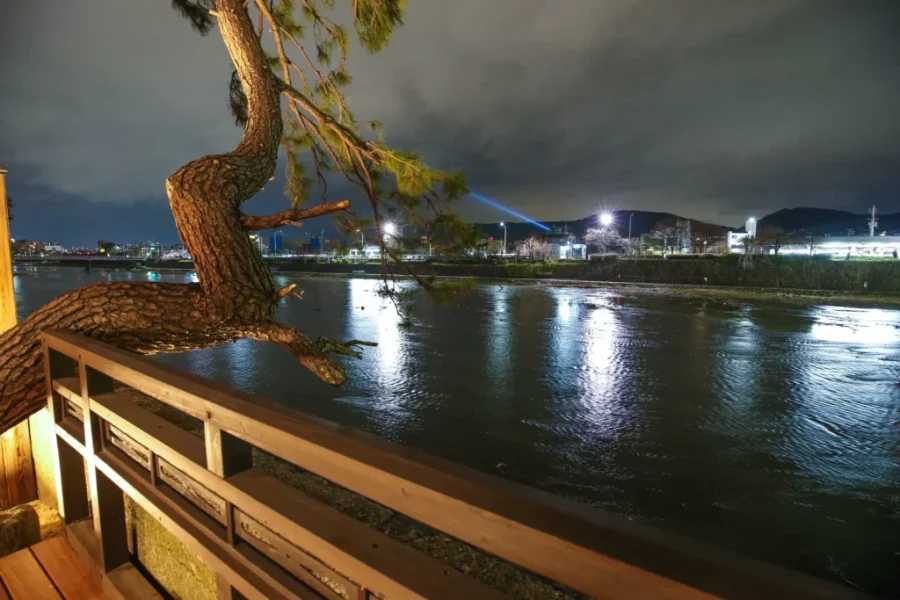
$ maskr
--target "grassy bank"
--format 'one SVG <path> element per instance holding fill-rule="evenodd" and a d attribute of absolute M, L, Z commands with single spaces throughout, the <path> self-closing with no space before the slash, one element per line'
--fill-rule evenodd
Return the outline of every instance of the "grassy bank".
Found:
<path fill-rule="evenodd" d="M 673 260 L 657 258 L 611 258 L 586 262 L 489 263 L 485 262 L 413 264 L 408 266 L 414 273 L 425 276 L 467 278 L 516 284 L 537 284 L 582 287 L 613 287 L 618 285 L 647 293 L 805 301 L 827 299 L 831 302 L 900 305 L 900 261 L 838 261 L 791 257 L 755 256 L 748 258 L 734 255 L 701 260 Z M 270 262 L 274 271 L 284 273 L 301 273 L 309 276 L 378 277 L 382 275 L 381 263 L 306 263 L 294 260 L 275 260 Z M 161 270 L 190 270 L 190 263 L 158 264 Z"/>
<path fill-rule="evenodd" d="M 592 281 L 713 286 L 785 290 L 803 290 L 868 294 L 900 295 L 900 261 L 838 261 L 811 259 L 806 257 L 740 256 L 733 255 L 702 260 L 670 260 L 655 258 L 612 258 L 587 262 L 525 263 L 438 263 L 409 265 L 412 272 L 422 275 L 466 277 L 493 279 L 569 279 L 579 281 Z M 277 271 L 325 274 L 381 274 L 381 265 L 376 263 L 303 263 L 295 261 L 273 261 L 272 265 Z"/>

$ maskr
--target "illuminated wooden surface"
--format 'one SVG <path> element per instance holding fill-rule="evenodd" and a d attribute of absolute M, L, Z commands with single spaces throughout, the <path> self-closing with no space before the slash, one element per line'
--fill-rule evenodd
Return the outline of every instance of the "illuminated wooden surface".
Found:
<path fill-rule="evenodd" d="M 24 549 L 0 559 L 0 599 L 9 598 L 13 600 L 107 600 L 107 596 L 93 577 L 87 567 L 76 554 L 64 537 L 58 536 L 41 542 L 29 548 Z"/>
<path fill-rule="evenodd" d="M 8 216 L 8 202 L 6 188 L 6 165 L 0 165 L 0 333 L 12 328 L 17 322 L 13 277 L 13 271 L 10 238 L 10 230 Z"/>
<path fill-rule="evenodd" d="M 36 499 L 37 493 L 30 439 L 29 422 L 25 421 L 0 434 L 0 509 L 10 508 Z M 6 165 L 0 165 L 0 334 L 15 326 L 17 319 L 14 286 L 8 215 L 8 202 L 6 190 Z"/>

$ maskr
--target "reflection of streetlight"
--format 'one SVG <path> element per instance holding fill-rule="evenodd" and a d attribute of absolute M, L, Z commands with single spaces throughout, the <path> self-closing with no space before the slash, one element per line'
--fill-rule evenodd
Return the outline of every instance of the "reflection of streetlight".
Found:
<path fill-rule="evenodd" d="M 507 243 L 507 229 L 505 223 L 506 222 L 501 222 L 500 225 L 503 229 L 504 236 L 503 245 L 503 249 L 502 254 L 504 257 L 506 253 Z"/>
<path fill-rule="evenodd" d="M 613 217 L 611 213 L 604 213 L 600 215 L 600 221 L 603 226 L 609 226 L 613 221 Z"/>

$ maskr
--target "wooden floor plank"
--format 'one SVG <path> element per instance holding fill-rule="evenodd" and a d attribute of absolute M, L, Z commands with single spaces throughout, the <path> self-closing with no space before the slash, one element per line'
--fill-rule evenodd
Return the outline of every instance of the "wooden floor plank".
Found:
<path fill-rule="evenodd" d="M 55 587 L 34 556 L 30 549 L 24 549 L 0 559 L 0 577 L 8 590 L 12 600 L 62 600 Z"/>
<path fill-rule="evenodd" d="M 63 537 L 58 536 L 43 541 L 30 548 L 41 565 L 62 595 L 65 600 L 107 600 L 107 596 L 103 592 L 99 584 L 92 576 L 88 569 Z"/>

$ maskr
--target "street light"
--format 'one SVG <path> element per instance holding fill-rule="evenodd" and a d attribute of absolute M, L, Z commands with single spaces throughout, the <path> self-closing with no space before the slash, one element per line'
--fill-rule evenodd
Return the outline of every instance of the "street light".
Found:
<path fill-rule="evenodd" d="M 628 246 L 629 254 L 633 254 L 632 242 L 631 244 L 632 236 L 632 222 L 634 214 L 632 212 L 629 216 L 628 240 Z"/>
<path fill-rule="evenodd" d="M 506 252 L 507 244 L 507 229 L 505 223 L 506 222 L 501 222 L 500 225 L 503 229 L 504 236 L 503 245 L 502 255 L 505 256 Z"/>
<path fill-rule="evenodd" d="M 361 251 L 363 248 L 363 235 L 360 229 L 356 229 L 356 231 L 359 235 L 359 239 L 360 247 Z"/>
<path fill-rule="evenodd" d="M 383 236 L 385 240 L 392 236 L 396 235 L 396 226 L 393 222 L 389 222 L 384 224 L 383 229 Z"/>
<path fill-rule="evenodd" d="M 610 213 L 604 213 L 600 215 L 600 221 L 603 226 L 609 226 L 613 221 L 613 215 Z"/>

